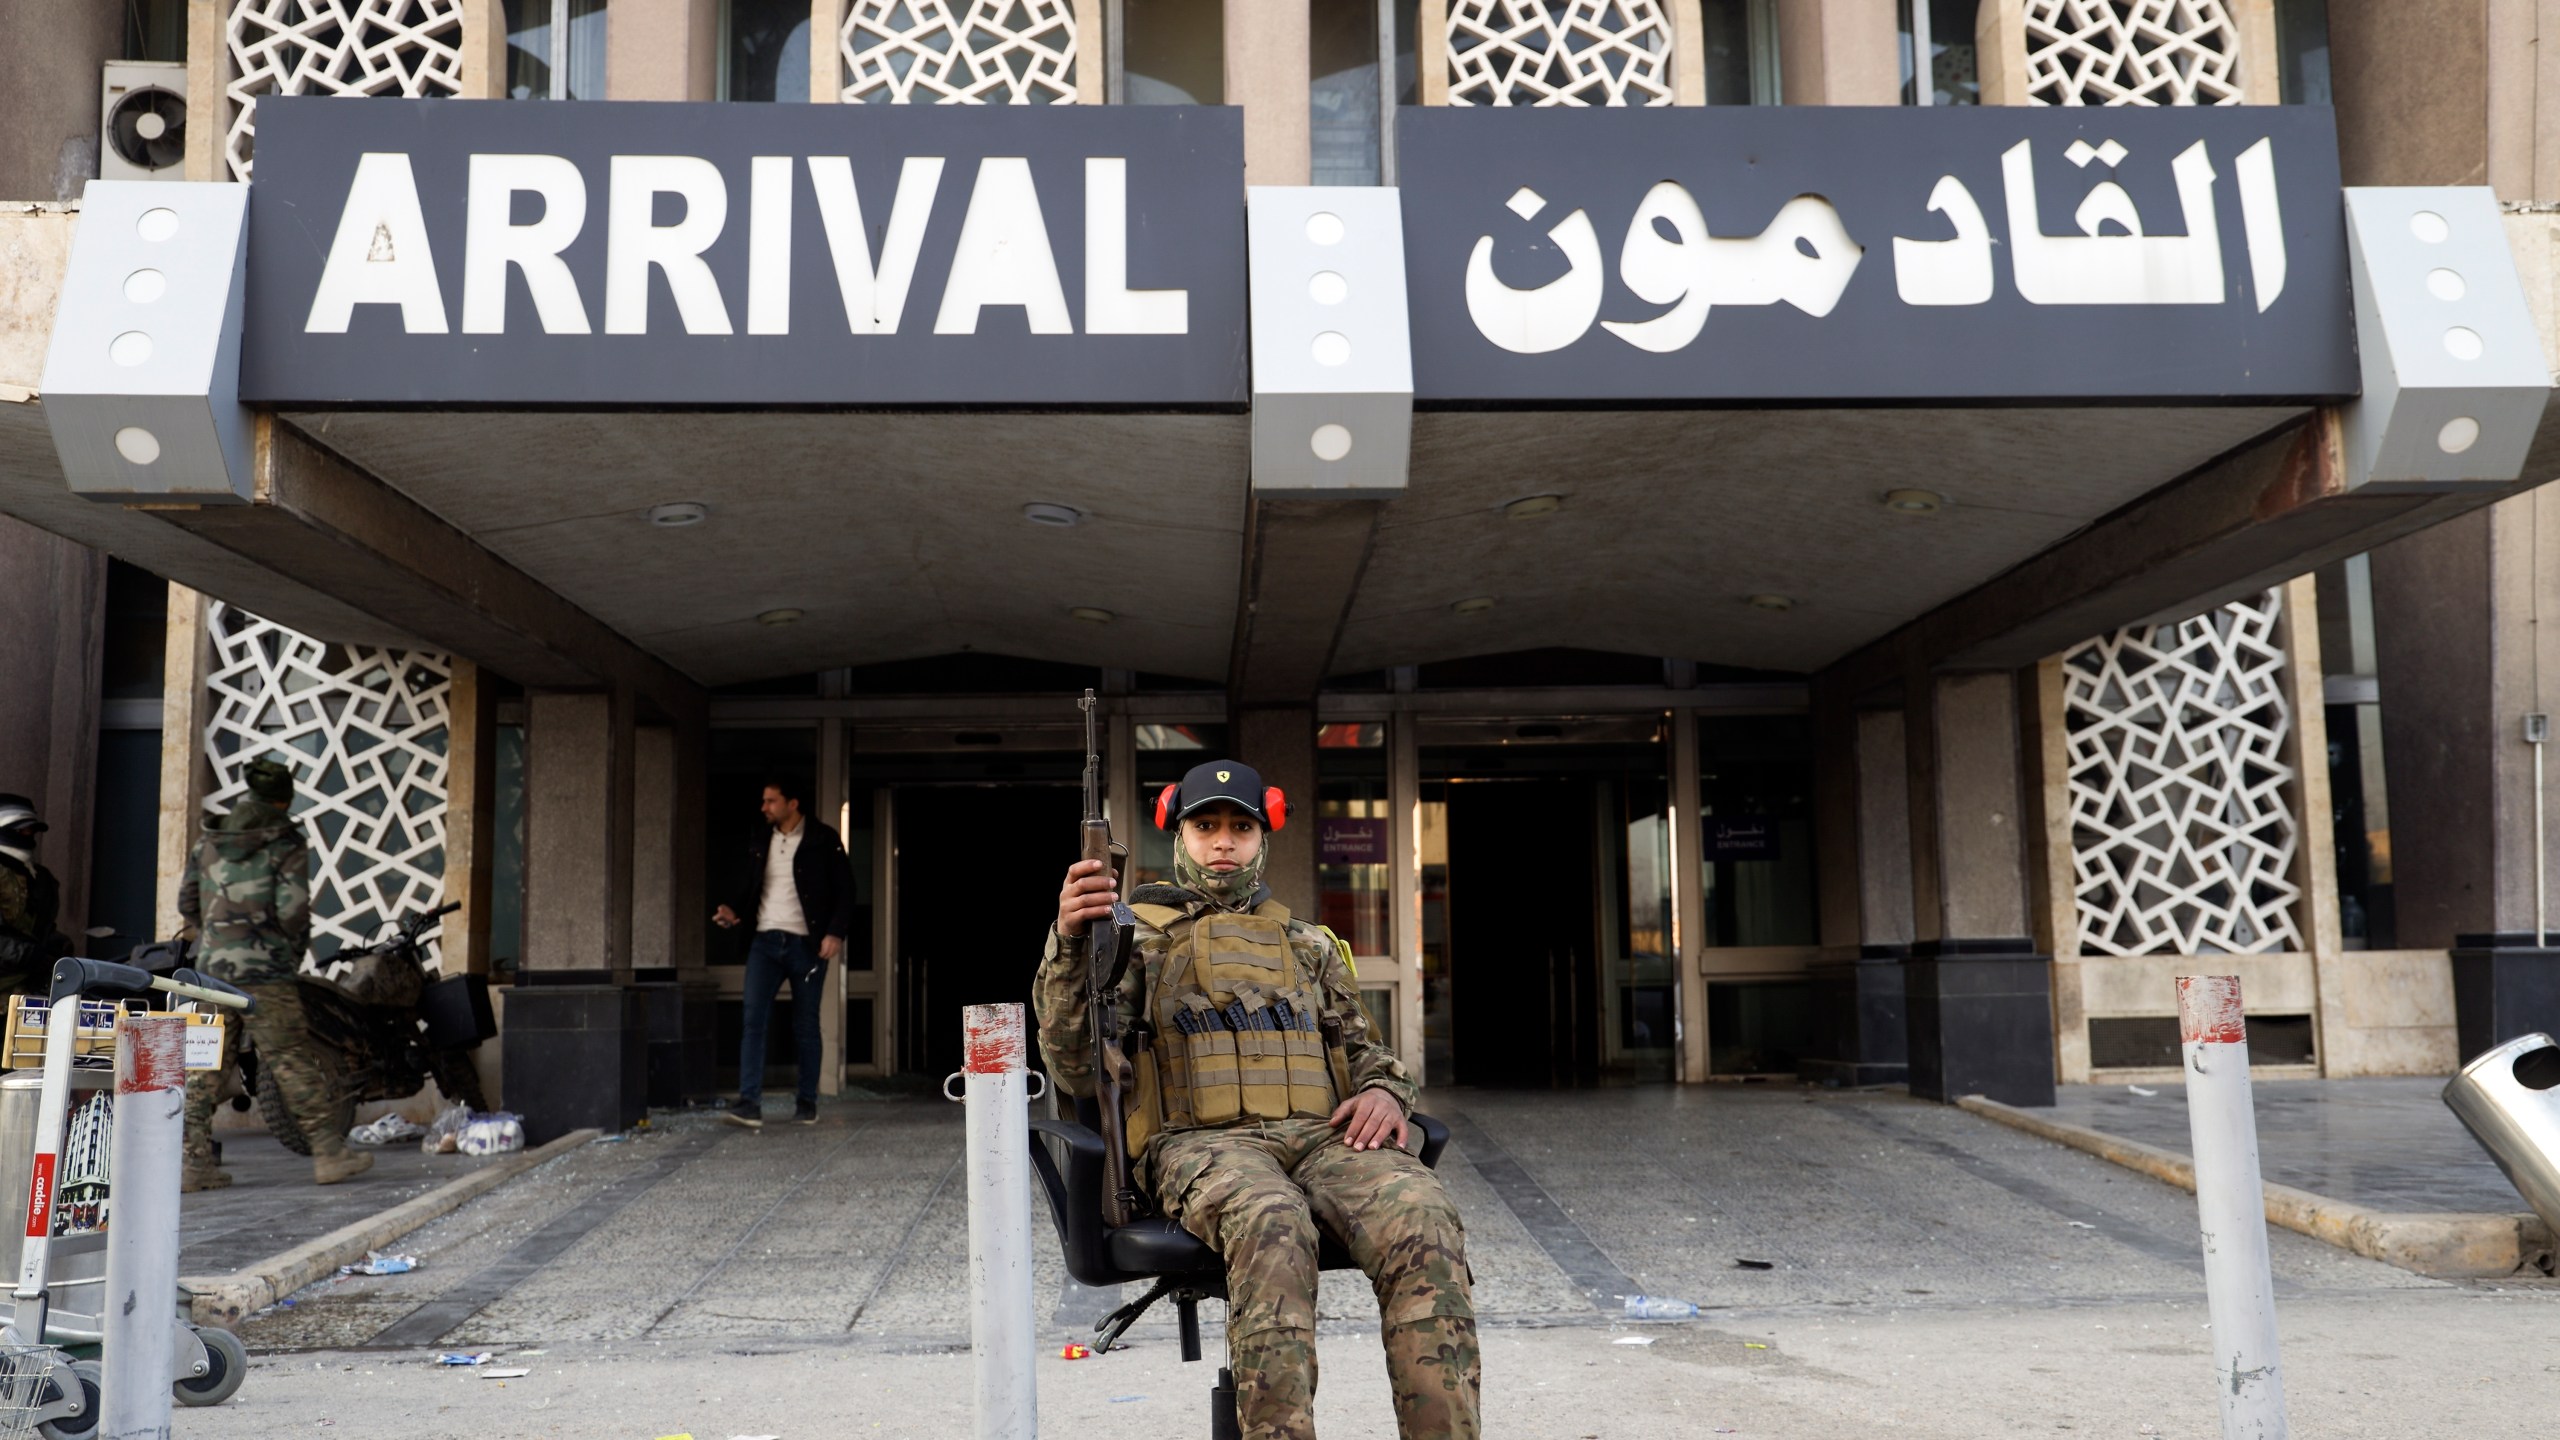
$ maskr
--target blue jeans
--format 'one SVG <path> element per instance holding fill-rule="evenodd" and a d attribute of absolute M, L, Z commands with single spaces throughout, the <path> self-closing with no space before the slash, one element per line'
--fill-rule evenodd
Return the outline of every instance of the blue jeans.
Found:
<path fill-rule="evenodd" d="M 821 1011 L 825 967 L 811 938 L 782 931 L 761 931 L 753 939 L 745 967 L 738 1099 L 749 1106 L 761 1102 L 771 1006 L 786 977 L 791 986 L 798 1101 L 814 1105 L 822 1060 Z"/>

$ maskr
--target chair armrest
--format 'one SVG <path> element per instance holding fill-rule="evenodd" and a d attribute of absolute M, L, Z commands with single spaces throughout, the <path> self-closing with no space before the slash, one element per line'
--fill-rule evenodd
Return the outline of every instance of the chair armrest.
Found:
<path fill-rule="evenodd" d="M 1416 1111 L 1408 1117 L 1412 1127 L 1421 1133 L 1423 1142 L 1418 1156 L 1427 1168 L 1434 1168 L 1449 1141 L 1450 1133 L 1445 1124 L 1426 1114 Z"/>
<path fill-rule="evenodd" d="M 1104 1139 L 1090 1127 L 1065 1120 L 1030 1117 L 1030 1149 L 1035 1175 L 1049 1203 L 1068 1273 L 1083 1283 L 1100 1286 L 1118 1283 L 1126 1278 L 1111 1261 L 1101 1207 L 1105 1151 Z M 1064 1166 L 1042 1140 L 1043 1135 L 1062 1143 Z"/>

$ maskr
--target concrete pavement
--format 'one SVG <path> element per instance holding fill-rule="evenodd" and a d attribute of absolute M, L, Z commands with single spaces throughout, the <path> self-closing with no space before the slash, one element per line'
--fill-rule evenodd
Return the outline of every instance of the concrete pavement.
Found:
<path fill-rule="evenodd" d="M 1441 1167 L 1467 1218 L 1496 1435 L 1630 1435 L 1977 1435 L 2020 1430 L 2209 1436 L 2215 1429 L 2192 1198 L 2168 1186 L 1958 1110 L 1887 1095 L 1660 1087 L 1563 1095 L 1433 1090 L 1425 1103 L 1458 1133 Z M 426 1261 L 415 1274 L 319 1285 L 244 1325 L 256 1368 L 232 1404 L 180 1417 L 180 1436 L 268 1435 L 327 1427 L 363 1436 L 964 1435 L 968 1373 L 959 1107 L 914 1099 L 829 1103 L 819 1125 L 746 1133 L 679 1116 L 644 1137 L 582 1146 L 414 1233 L 401 1247 Z M 2546 1338 L 2560 1318 L 2560 1286 L 2433 1282 L 2285 1231 L 2270 1237 L 2302 1434 L 2501 1434 L 2506 1404 L 2560 1396 Z M 1081 1362 L 1043 1360 L 1043 1406 L 1054 1434 L 1106 1424 L 1118 1435 L 1197 1435 L 1214 1365 L 1178 1366 L 1167 1313 L 1134 1331 L 1136 1350 Z M 1323 1291 L 1326 1434 L 1390 1434 L 1366 1282 L 1335 1273 Z M 1047 1344 L 1082 1338 L 1107 1299 L 1066 1286 L 1042 1222 L 1039 1303 Z M 1613 1317 L 1627 1289 L 1691 1299 L 1709 1308 L 1698 1324 L 1629 1328 Z M 502 1383 L 430 1365 L 437 1348 L 497 1349 L 535 1373 Z"/>

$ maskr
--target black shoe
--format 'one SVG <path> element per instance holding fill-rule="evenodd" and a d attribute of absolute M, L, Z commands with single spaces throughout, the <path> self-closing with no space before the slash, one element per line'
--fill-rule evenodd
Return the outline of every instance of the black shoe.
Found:
<path fill-rule="evenodd" d="M 753 1130 L 762 1128 L 763 1123 L 761 1103 L 741 1098 L 727 1107 L 722 1116 L 724 1122 Z"/>
<path fill-rule="evenodd" d="M 809 1100 L 798 1100 L 795 1105 L 793 1123 L 801 1125 L 810 1125 L 816 1123 L 818 1116 L 816 1102 Z"/>

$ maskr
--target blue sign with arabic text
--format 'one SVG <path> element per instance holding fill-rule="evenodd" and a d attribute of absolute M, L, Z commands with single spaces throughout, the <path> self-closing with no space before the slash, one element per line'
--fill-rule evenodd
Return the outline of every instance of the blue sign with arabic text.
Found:
<path fill-rule="evenodd" d="M 1408 109 L 1399 113 L 1399 145 L 1417 404 L 1536 405 L 2073 402 L 2305 403 L 2351 397 L 2359 386 L 2334 123 L 2325 107 Z"/>

